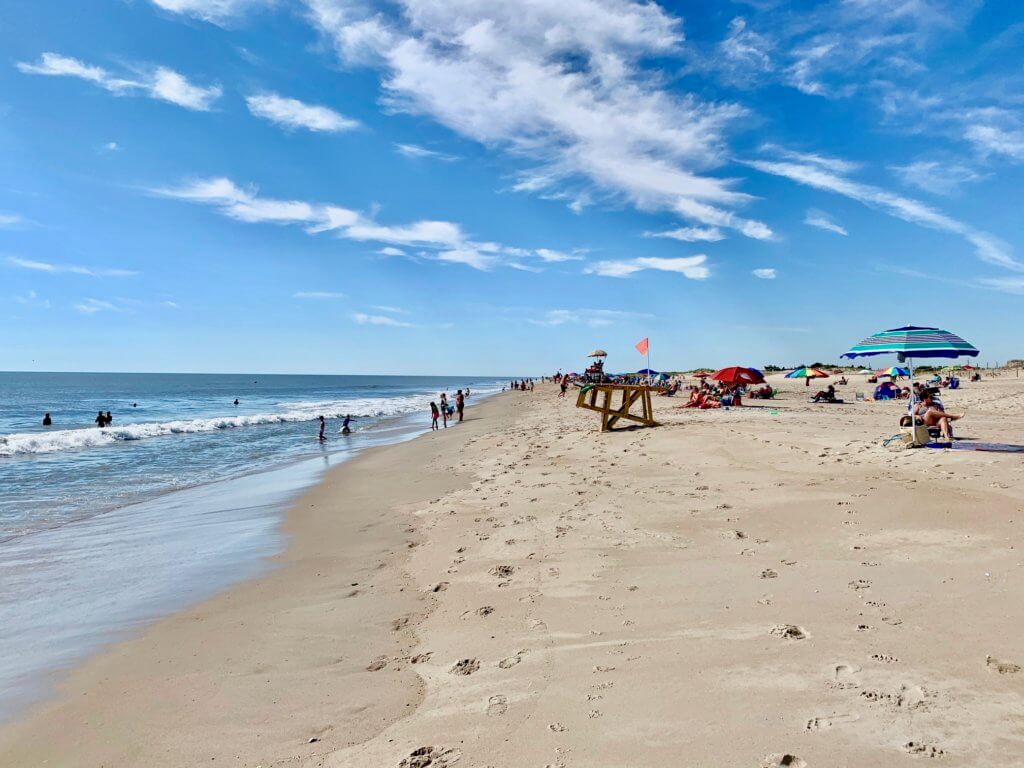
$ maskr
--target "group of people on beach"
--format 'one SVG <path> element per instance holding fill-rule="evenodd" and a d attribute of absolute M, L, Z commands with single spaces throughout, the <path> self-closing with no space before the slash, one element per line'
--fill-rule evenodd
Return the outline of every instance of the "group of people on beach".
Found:
<path fill-rule="evenodd" d="M 467 386 L 465 392 L 459 388 L 454 398 L 454 403 L 450 403 L 446 392 L 441 392 L 439 396 L 439 403 L 432 400 L 430 404 L 431 412 L 431 430 L 439 430 L 439 421 L 447 428 L 449 418 L 455 419 L 458 423 L 463 421 L 466 398 L 470 396 L 470 390 Z"/>
<path fill-rule="evenodd" d="M 533 392 L 535 385 L 533 378 L 529 379 L 514 380 L 510 382 L 509 389 L 514 391 Z"/>

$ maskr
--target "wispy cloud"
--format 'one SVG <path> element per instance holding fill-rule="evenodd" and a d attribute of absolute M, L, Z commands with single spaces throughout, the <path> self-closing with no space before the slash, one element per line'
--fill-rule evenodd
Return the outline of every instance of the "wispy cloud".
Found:
<path fill-rule="evenodd" d="M 346 298 L 346 294 L 338 292 L 324 291 L 301 291 L 293 293 L 293 298 L 315 300 L 334 300 Z"/>
<path fill-rule="evenodd" d="M 585 308 L 572 310 L 566 309 L 555 309 L 544 311 L 535 316 L 529 317 L 528 321 L 532 324 L 547 327 L 555 327 L 565 325 L 584 325 L 592 327 L 605 327 L 625 321 L 649 319 L 653 316 L 647 313 L 602 309 L 589 309 Z"/>
<path fill-rule="evenodd" d="M 116 95 L 142 93 L 152 98 L 197 111 L 209 111 L 223 91 L 216 85 L 204 87 L 193 84 L 183 75 L 169 68 L 160 66 L 126 76 L 115 75 L 101 67 L 88 64 L 74 58 L 51 52 L 45 52 L 37 63 L 19 62 L 16 67 L 24 74 L 74 77 L 94 84 Z"/>
<path fill-rule="evenodd" d="M 698 280 L 707 279 L 710 275 L 710 270 L 706 264 L 707 259 L 706 255 L 701 254 L 696 256 L 672 258 L 644 257 L 626 260 L 615 260 L 599 261 L 585 268 L 584 273 L 609 277 L 626 278 L 639 271 L 650 270 L 679 273 L 689 279 Z"/>
<path fill-rule="evenodd" d="M 751 160 L 746 163 L 764 173 L 788 178 L 797 183 L 838 194 L 884 211 L 894 217 L 932 229 L 957 235 L 965 240 L 974 248 L 975 254 L 980 260 L 993 265 L 1016 271 L 1024 271 L 1024 265 L 1013 258 L 1007 245 L 994 236 L 949 216 L 916 200 L 904 197 L 872 185 L 857 182 L 822 165 L 812 162 L 769 161 Z"/>
<path fill-rule="evenodd" d="M 169 12 L 187 15 L 210 22 L 218 24 L 223 24 L 238 16 L 254 8 L 273 5 L 277 0 L 150 0 L 153 4 Z"/>
<path fill-rule="evenodd" d="M 17 303 L 28 306 L 33 306 L 46 309 L 49 309 L 51 305 L 49 301 L 40 297 L 37 292 L 33 290 L 29 290 L 26 294 L 15 296 L 14 299 Z"/>
<path fill-rule="evenodd" d="M 757 268 L 752 271 L 752 274 L 759 279 L 772 280 L 776 279 L 777 275 L 775 268 Z"/>
<path fill-rule="evenodd" d="M 366 64 L 384 70 L 384 98 L 388 108 L 428 116 L 463 136 L 532 161 L 534 166 L 521 174 L 516 190 L 550 197 L 567 195 L 581 206 L 589 191 L 623 199 L 640 209 L 668 211 L 702 225 L 730 228 L 752 238 L 769 239 L 770 227 L 736 212 L 754 198 L 736 189 L 736 181 L 711 175 L 726 160 L 725 137 L 748 113 L 740 104 L 705 100 L 697 94 L 670 90 L 645 70 L 643 63 L 650 58 L 679 56 L 683 42 L 681 20 L 654 2 L 579 0 L 571 3 L 534 3 L 526 14 L 518 4 L 468 0 L 453 3 L 423 3 L 401 0 L 390 10 L 329 0 L 308 0 L 310 16 L 347 65 Z"/>
<path fill-rule="evenodd" d="M 267 120 L 287 129 L 303 128 L 315 132 L 324 132 L 335 133 L 353 129 L 359 126 L 359 121 L 348 118 L 325 106 L 308 104 L 293 98 L 284 97 L 278 94 L 269 92 L 246 97 L 247 107 L 253 115 Z"/>
<path fill-rule="evenodd" d="M 101 147 L 102 150 L 108 152 L 115 152 L 120 151 L 121 148 L 117 142 L 113 141 L 105 142 Z"/>
<path fill-rule="evenodd" d="M 393 327 L 406 328 L 415 327 L 413 323 L 403 321 L 384 315 L 373 315 L 362 313 L 356 313 L 352 315 L 353 321 L 361 325 L 369 325 Z"/>
<path fill-rule="evenodd" d="M 685 227 L 662 232 L 647 232 L 644 236 L 653 237 L 669 238 L 687 242 L 716 242 L 725 239 L 726 235 L 717 227 Z"/>
<path fill-rule="evenodd" d="M 953 162 L 925 161 L 919 161 L 903 166 L 890 166 L 890 170 L 908 186 L 913 186 L 936 195 L 948 195 L 957 191 L 962 185 L 982 180 L 983 176 L 965 165 Z"/>
<path fill-rule="evenodd" d="M 14 267 L 53 274 L 66 273 L 99 277 L 128 277 L 137 275 L 137 271 L 112 268 L 98 268 L 64 264 L 57 264 L 21 258 L 8 255 L 5 262 Z"/>
<path fill-rule="evenodd" d="M 426 148 L 418 145 L 412 144 L 396 143 L 395 146 L 396 151 L 406 157 L 419 159 L 426 158 L 449 162 L 457 160 L 456 156 Z"/>
<path fill-rule="evenodd" d="M 408 310 L 399 307 L 388 305 L 374 305 L 372 308 L 378 311 L 390 314 L 394 314 L 405 315 L 409 314 Z"/>
<path fill-rule="evenodd" d="M 965 133 L 965 138 L 976 146 L 983 154 L 1003 156 L 1017 162 L 1024 162 L 1024 130 L 1008 130 L 992 125 L 973 125 L 968 127 Z"/>
<path fill-rule="evenodd" d="M 435 261 L 463 264 L 479 270 L 490 270 L 501 266 L 523 268 L 523 259 L 533 259 L 541 262 L 552 261 L 552 255 L 573 258 L 549 249 L 522 249 L 470 238 L 457 223 L 434 220 L 422 220 L 404 224 L 383 224 L 357 211 L 329 204 L 272 198 L 260 195 L 255 187 L 242 188 L 226 177 L 191 180 L 178 186 L 152 189 L 152 193 L 165 197 L 212 206 L 225 216 L 247 223 L 266 223 L 302 226 L 308 234 L 330 232 L 339 237 L 356 241 L 386 244 L 379 252 L 385 255 L 407 255 L 397 246 L 426 248 L 425 256 Z"/>
<path fill-rule="evenodd" d="M 834 222 L 830 216 L 824 212 L 816 209 L 809 209 L 806 213 L 804 223 L 810 226 L 844 236 L 848 236 L 847 230 L 838 224 Z"/>
<path fill-rule="evenodd" d="M 554 263 L 583 260 L 583 256 L 579 252 L 567 253 L 555 250 L 544 248 L 536 249 L 536 254 L 543 262 Z"/>
<path fill-rule="evenodd" d="M 80 302 L 75 304 L 74 308 L 82 313 L 91 314 L 102 312 L 113 312 L 118 313 L 126 311 L 122 308 L 109 301 L 92 298 L 87 298 Z"/>
<path fill-rule="evenodd" d="M 24 219 L 18 214 L 8 212 L 0 211 L 0 228 L 8 228 L 15 227 L 25 222 Z"/>

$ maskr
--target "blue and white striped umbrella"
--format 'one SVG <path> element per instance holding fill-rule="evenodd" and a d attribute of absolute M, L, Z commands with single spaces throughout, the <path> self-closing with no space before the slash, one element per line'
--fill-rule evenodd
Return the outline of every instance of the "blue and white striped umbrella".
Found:
<path fill-rule="evenodd" d="M 955 334 L 937 328 L 908 326 L 878 333 L 866 338 L 841 357 L 850 358 L 888 354 L 896 354 L 901 362 L 909 358 L 955 358 L 961 356 L 979 356 L 979 350 Z"/>

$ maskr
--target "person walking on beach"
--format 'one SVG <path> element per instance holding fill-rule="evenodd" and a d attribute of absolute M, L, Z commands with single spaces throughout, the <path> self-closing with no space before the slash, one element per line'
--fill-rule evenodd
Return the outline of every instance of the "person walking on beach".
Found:
<path fill-rule="evenodd" d="M 431 426 L 431 430 L 439 430 L 438 423 L 440 413 L 439 408 L 435 402 L 431 401 L 430 405 L 432 421 Z"/>
<path fill-rule="evenodd" d="M 561 377 L 560 384 L 560 392 L 558 396 L 560 398 L 564 398 L 566 395 L 569 378 L 568 374 Z"/>
<path fill-rule="evenodd" d="M 52 426 L 52 421 L 50 413 L 45 413 L 44 417 L 41 424 L 45 427 Z"/>
<path fill-rule="evenodd" d="M 325 421 L 325 417 L 321 415 L 319 418 L 319 433 L 318 438 L 321 442 L 326 440 L 325 431 L 326 424 Z"/>
<path fill-rule="evenodd" d="M 462 423 L 464 412 L 464 404 L 465 406 L 463 391 L 459 389 L 456 395 L 456 409 L 458 413 L 458 422 Z"/>
<path fill-rule="evenodd" d="M 95 420 L 95 422 L 99 428 L 103 429 L 106 425 L 106 418 L 102 410 L 100 410 Z"/>
<path fill-rule="evenodd" d="M 444 428 L 447 428 L 447 424 L 449 412 L 449 408 L 446 393 L 442 392 L 440 395 L 440 411 Z"/>

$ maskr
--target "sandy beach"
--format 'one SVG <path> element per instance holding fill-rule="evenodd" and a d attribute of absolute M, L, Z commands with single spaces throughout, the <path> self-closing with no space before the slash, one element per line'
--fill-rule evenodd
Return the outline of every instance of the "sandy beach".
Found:
<path fill-rule="evenodd" d="M 677 400 L 654 398 L 659 427 L 599 434 L 596 416 L 556 397 L 557 387 L 501 394 L 472 407 L 461 426 L 368 452 L 333 470 L 292 507 L 284 524 L 289 543 L 269 574 L 147 628 L 62 677 L 57 694 L 0 730 L 0 766 L 344 766 L 510 768 L 515 766 L 886 767 L 935 760 L 958 766 L 1018 766 L 1024 763 L 1024 570 L 1021 454 L 883 448 L 903 405 L 853 401 L 860 380 L 839 389 L 846 404 L 811 405 L 803 384 L 774 378 L 780 400 L 727 411 L 680 411 Z M 957 434 L 981 441 L 1024 443 L 1024 381 L 1009 374 L 943 394 L 948 411 L 969 410 Z"/>

